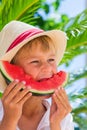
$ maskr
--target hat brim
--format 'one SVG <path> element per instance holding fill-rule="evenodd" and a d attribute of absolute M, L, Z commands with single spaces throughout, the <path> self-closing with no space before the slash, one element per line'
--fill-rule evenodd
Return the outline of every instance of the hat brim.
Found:
<path fill-rule="evenodd" d="M 38 37 L 41 36 L 45 36 L 43 35 L 50 37 L 52 40 L 55 47 L 57 51 L 56 55 L 57 63 L 58 65 L 61 60 L 64 54 L 66 48 L 67 38 L 65 33 L 59 30 L 53 30 L 51 31 L 43 32 L 30 37 L 24 40 L 19 44 L 9 51 L 10 52 L 5 53 L 5 55 L 0 58 L 0 60 L 6 60 L 10 62 L 18 51 L 19 51 L 20 48 L 33 39 Z"/>

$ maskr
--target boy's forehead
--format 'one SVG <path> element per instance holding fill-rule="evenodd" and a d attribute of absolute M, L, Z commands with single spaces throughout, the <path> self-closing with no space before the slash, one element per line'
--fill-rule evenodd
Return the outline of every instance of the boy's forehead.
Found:
<path fill-rule="evenodd" d="M 28 55 L 29 56 L 30 55 L 35 56 L 37 54 L 38 55 L 39 54 L 40 55 L 43 51 L 44 54 L 49 53 L 51 55 L 55 55 L 56 50 L 52 42 L 49 38 L 47 39 L 42 40 L 41 38 L 41 41 L 38 37 L 38 39 L 36 39 L 25 44 L 18 52 L 16 56 L 16 57 L 19 56 L 24 57 Z"/>
<path fill-rule="evenodd" d="M 49 57 L 57 55 L 56 54 L 54 48 L 49 49 L 51 48 L 47 49 L 43 49 L 40 44 L 39 45 L 35 46 L 37 45 L 31 47 L 30 49 L 28 48 L 26 48 L 18 54 L 20 55 L 19 56 L 28 58 L 26 57 L 35 58 L 46 56 L 51 56 Z"/>
<path fill-rule="evenodd" d="M 46 54 L 50 56 L 55 56 L 56 52 L 54 46 L 49 43 L 48 47 L 45 43 L 45 45 L 42 43 L 38 43 L 40 44 L 35 45 L 37 44 L 33 44 L 34 46 L 33 45 L 29 52 L 33 55 L 35 56 L 38 55 L 36 56 L 41 55 L 43 54 L 46 55 Z"/>
<path fill-rule="evenodd" d="M 52 42 L 53 41 L 43 41 L 45 42 L 40 41 L 36 40 L 38 41 L 35 40 L 35 41 L 27 43 L 24 47 L 21 47 L 23 48 L 19 50 L 29 51 L 36 50 L 48 51 L 52 49 L 53 50 L 54 49 L 55 51 L 55 48 Z"/>
<path fill-rule="evenodd" d="M 47 49 L 42 47 L 41 45 L 36 45 L 38 46 L 32 46 L 32 48 L 30 49 L 25 50 L 24 54 L 25 53 L 26 53 L 30 55 L 35 57 L 36 56 L 44 54 L 44 55 L 47 54 L 51 55 L 51 56 L 55 55 L 55 49 L 50 47 L 50 48 Z"/>

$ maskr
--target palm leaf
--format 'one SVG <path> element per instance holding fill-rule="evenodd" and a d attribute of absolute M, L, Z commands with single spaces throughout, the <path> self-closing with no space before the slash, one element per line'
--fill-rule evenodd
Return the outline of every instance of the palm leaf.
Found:
<path fill-rule="evenodd" d="M 87 128 L 87 122 L 86 124 L 87 120 L 87 100 L 86 99 L 84 100 L 85 99 L 81 100 L 81 101 L 78 106 L 76 105 L 75 104 L 76 108 L 73 108 L 72 113 L 75 124 L 76 122 L 81 130 L 86 130 Z M 77 97 L 75 101 L 81 98 L 79 97 L 78 99 Z M 77 102 L 73 102 L 77 104 L 79 103 Z M 87 92 L 87 90 L 85 91 Z M 87 94 L 87 93 L 86 93 L 86 94 Z"/>
<path fill-rule="evenodd" d="M 71 92 L 68 94 L 69 98 L 70 101 L 82 104 L 84 104 L 84 101 L 81 99 L 86 99 L 87 97 L 87 86 L 84 87 L 78 91 L 75 92 Z M 80 99 L 79 101 L 77 100 Z"/>
<path fill-rule="evenodd" d="M 24 0 L 26 1 L 22 0 L 2 0 L 2 2 L 0 6 L 0 29 L 2 29 L 2 27 L 10 21 L 13 20 L 18 20 L 23 21 L 27 23 L 33 23 L 35 22 L 34 15 L 37 10 L 38 9 L 40 4 L 39 5 L 39 0 L 33 0 L 35 1 L 29 0 Z"/>
<path fill-rule="evenodd" d="M 67 46 L 65 54 L 60 64 L 66 63 L 66 64 L 70 63 L 73 58 L 81 54 L 87 53 L 87 10 L 84 10 L 83 12 L 75 17 L 68 20 L 68 22 L 64 23 L 63 28 L 62 26 L 62 30 L 64 30 L 67 34 L 68 38 L 67 42 Z"/>
<path fill-rule="evenodd" d="M 87 67 L 85 66 L 86 67 L 82 68 L 79 70 L 75 72 L 71 73 L 69 73 L 69 78 L 67 84 L 68 85 L 69 85 L 74 82 L 82 78 L 86 78 L 87 76 Z"/>
<path fill-rule="evenodd" d="M 73 48 L 68 50 L 67 52 L 67 49 L 62 60 L 60 64 L 60 65 L 63 64 L 69 65 L 73 59 L 77 56 L 79 56 L 83 54 L 86 54 L 87 52 L 87 44 L 84 45 L 84 44 L 80 46 L 73 49 Z"/>
<path fill-rule="evenodd" d="M 79 126 L 80 130 L 87 130 L 87 120 L 86 115 L 83 116 L 79 115 L 78 116 L 74 116 L 74 122 L 76 122 Z"/>
<path fill-rule="evenodd" d="M 87 100 L 85 100 L 83 104 L 81 104 L 77 107 L 74 109 L 73 109 L 72 113 L 76 113 L 74 114 L 77 115 L 81 113 L 87 113 Z"/>
<path fill-rule="evenodd" d="M 69 37 L 72 33 L 73 36 L 77 35 L 82 31 L 86 30 L 87 26 L 87 9 L 85 10 L 81 13 L 75 17 L 68 19 L 63 25 L 61 29 L 68 33 Z M 74 31 L 74 32 L 73 33 L 73 31 Z M 70 35 L 69 36 L 69 34 L 70 34 Z"/>

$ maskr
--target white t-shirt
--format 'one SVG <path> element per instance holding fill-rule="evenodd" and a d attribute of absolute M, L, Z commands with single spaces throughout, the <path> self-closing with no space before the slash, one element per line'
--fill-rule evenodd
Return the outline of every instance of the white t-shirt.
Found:
<path fill-rule="evenodd" d="M 44 102 L 43 102 L 45 106 L 47 109 L 46 113 L 45 113 L 40 122 L 38 126 L 37 130 L 50 130 L 49 123 L 50 107 L 50 105 L 45 99 Z M 73 116 L 69 113 L 61 122 L 61 130 L 74 130 L 74 125 L 72 117 Z M 0 122 L 2 120 L 3 114 L 3 108 L 1 100 L 0 101 Z M 20 130 L 18 127 L 18 125 L 16 130 Z"/>

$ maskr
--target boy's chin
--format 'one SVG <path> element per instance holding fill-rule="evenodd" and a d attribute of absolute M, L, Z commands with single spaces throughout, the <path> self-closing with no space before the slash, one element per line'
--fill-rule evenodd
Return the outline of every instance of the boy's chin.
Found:
<path fill-rule="evenodd" d="M 51 97 L 53 95 L 51 94 L 49 95 L 43 96 L 45 100 L 46 99 L 47 99 Z"/>
<path fill-rule="evenodd" d="M 51 95 L 44 95 L 40 96 L 42 95 L 38 96 L 36 96 L 43 99 L 47 99 L 51 97 L 53 95 L 49 94 Z"/>

